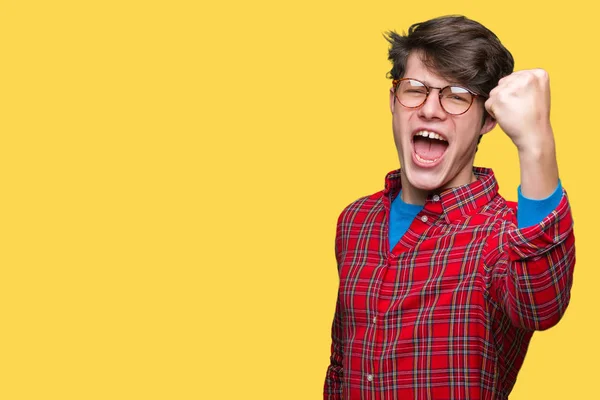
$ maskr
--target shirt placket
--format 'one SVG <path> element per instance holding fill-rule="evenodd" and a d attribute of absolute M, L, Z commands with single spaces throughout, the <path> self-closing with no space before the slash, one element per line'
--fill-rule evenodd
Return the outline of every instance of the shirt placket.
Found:
<path fill-rule="evenodd" d="M 369 360 L 370 365 L 365 378 L 367 386 L 372 397 L 367 397 L 370 399 L 385 400 L 393 398 L 393 390 L 389 390 L 385 385 L 384 377 L 391 371 L 385 371 L 385 363 L 381 362 L 384 343 L 393 343 L 393 338 L 385 336 L 398 334 L 392 329 L 386 328 L 386 316 L 390 306 L 394 299 L 386 300 L 382 298 L 381 291 L 385 281 L 400 279 L 397 274 L 404 274 L 410 265 L 403 269 L 399 264 L 400 254 L 410 251 L 413 247 L 400 246 L 401 251 L 394 253 L 388 248 L 383 257 L 381 265 L 376 269 L 372 287 L 369 293 L 369 308 L 370 312 L 368 320 L 369 325 L 367 333 L 370 344 Z M 407 232 L 417 236 L 422 235 L 435 221 L 442 211 L 439 195 L 434 195 L 424 209 L 418 213 Z M 383 234 L 386 241 L 389 234 L 387 223 Z M 406 294 L 398 294 L 402 297 Z"/>
<path fill-rule="evenodd" d="M 381 323 L 379 309 L 381 298 L 381 288 L 389 267 L 389 263 L 387 258 L 374 271 L 373 283 L 368 295 L 369 311 L 367 322 L 368 325 L 366 338 L 368 351 L 367 366 L 366 373 L 364 377 L 368 395 L 367 399 L 377 400 L 381 399 L 381 394 L 384 389 L 382 382 L 381 367 L 380 362 L 384 331 L 379 326 Z"/>

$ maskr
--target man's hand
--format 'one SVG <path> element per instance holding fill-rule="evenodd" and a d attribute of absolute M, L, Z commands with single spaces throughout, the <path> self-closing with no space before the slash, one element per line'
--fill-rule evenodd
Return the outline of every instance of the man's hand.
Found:
<path fill-rule="evenodd" d="M 541 69 L 533 69 L 514 72 L 500 80 L 497 87 L 492 90 L 485 106 L 490 115 L 497 121 L 500 127 L 511 139 L 520 151 L 542 146 L 549 141 L 554 141 L 550 121 L 550 93 L 549 78 L 547 72 Z"/>
<path fill-rule="evenodd" d="M 542 199 L 552 194 L 558 184 L 558 168 L 556 158 L 554 137 L 550 122 L 550 91 L 549 78 L 547 72 L 541 69 L 516 71 L 498 81 L 498 86 L 491 91 L 489 99 L 485 103 L 486 109 L 497 122 L 500 127 L 511 139 L 518 149 L 521 173 L 521 190 L 523 195 L 532 199 Z"/>

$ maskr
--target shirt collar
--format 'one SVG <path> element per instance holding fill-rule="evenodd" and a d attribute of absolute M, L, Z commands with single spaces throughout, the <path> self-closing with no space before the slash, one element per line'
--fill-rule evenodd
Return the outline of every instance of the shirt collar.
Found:
<path fill-rule="evenodd" d="M 498 185 L 492 170 L 488 168 L 477 167 L 473 167 L 473 172 L 477 179 L 474 182 L 461 186 L 444 190 L 436 196 L 432 194 L 426 200 L 425 208 L 433 212 L 440 212 L 448 223 L 472 214 L 490 202 L 498 193 Z M 384 198 L 391 200 L 396 196 L 401 189 L 401 170 L 399 169 L 387 174 L 385 181 Z M 441 210 L 439 206 L 441 203 Z"/>

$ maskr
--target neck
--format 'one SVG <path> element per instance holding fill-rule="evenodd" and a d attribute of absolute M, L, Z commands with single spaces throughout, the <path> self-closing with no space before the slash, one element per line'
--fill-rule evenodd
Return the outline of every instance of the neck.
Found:
<path fill-rule="evenodd" d="M 417 205 L 424 205 L 429 194 L 429 192 L 423 191 L 410 186 L 410 184 L 406 185 L 403 182 L 402 185 L 401 197 L 402 201 L 408 204 Z"/>

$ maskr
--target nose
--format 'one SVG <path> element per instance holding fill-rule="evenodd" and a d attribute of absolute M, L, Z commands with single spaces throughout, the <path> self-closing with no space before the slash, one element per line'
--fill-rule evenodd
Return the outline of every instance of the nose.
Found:
<path fill-rule="evenodd" d="M 425 119 L 438 119 L 443 120 L 448 116 L 442 107 L 441 107 L 439 95 L 439 89 L 435 88 L 436 89 L 431 89 L 431 91 L 427 97 L 425 102 L 418 110 L 418 115 Z"/>

